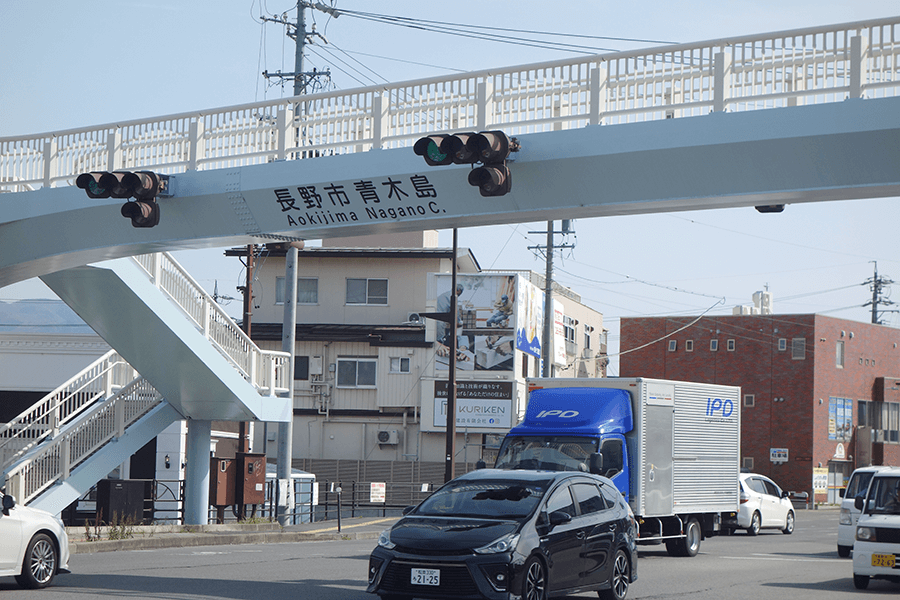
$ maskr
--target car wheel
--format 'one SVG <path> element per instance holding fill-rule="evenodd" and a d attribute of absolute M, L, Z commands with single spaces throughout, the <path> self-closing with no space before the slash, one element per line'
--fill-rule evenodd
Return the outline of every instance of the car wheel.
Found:
<path fill-rule="evenodd" d="M 598 596 L 604 600 L 625 600 L 631 579 L 631 566 L 625 551 L 620 549 L 616 552 L 610 581 L 611 589 L 602 590 L 598 591 Z"/>
<path fill-rule="evenodd" d="M 785 527 L 781 530 L 785 534 L 790 534 L 793 532 L 795 523 L 795 516 L 793 511 L 789 511 L 786 518 Z"/>
<path fill-rule="evenodd" d="M 869 583 L 870 578 L 869 576 L 859 575 L 854 574 L 853 578 L 854 582 L 854 586 L 858 589 L 863 590 L 867 588 Z"/>
<path fill-rule="evenodd" d="M 523 582 L 522 596 L 523 600 L 547 600 L 547 572 L 542 561 L 536 557 L 531 557 L 526 564 L 525 569 L 525 574 Z"/>
<path fill-rule="evenodd" d="M 35 589 L 46 587 L 52 582 L 56 574 L 58 566 L 58 554 L 55 544 L 47 534 L 37 534 L 32 538 L 27 547 L 22 566 L 22 574 L 15 577 L 18 584 L 24 588 Z"/>
<path fill-rule="evenodd" d="M 761 517 L 759 512 L 754 512 L 752 516 L 750 525 L 747 529 L 748 535 L 755 536 L 758 534 L 761 528 Z"/>
<path fill-rule="evenodd" d="M 850 557 L 852 549 L 852 546 L 844 546 L 838 545 L 837 550 L 839 557 L 846 558 Z"/>

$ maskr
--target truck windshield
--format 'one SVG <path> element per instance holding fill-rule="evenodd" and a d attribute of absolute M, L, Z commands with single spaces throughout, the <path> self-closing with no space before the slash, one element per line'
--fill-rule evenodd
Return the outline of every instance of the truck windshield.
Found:
<path fill-rule="evenodd" d="M 900 477 L 877 477 L 873 480 L 871 490 L 869 494 L 869 512 L 876 514 L 900 514 Z"/>
<path fill-rule="evenodd" d="M 503 469 L 522 469 L 588 472 L 589 456 L 598 450 L 598 439 L 572 436 L 508 436 L 502 444 L 495 467 Z"/>

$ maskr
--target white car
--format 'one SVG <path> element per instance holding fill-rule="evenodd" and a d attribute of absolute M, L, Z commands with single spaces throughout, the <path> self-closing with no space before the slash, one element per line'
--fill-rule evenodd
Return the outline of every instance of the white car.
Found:
<path fill-rule="evenodd" d="M 900 468 L 891 468 L 877 473 L 873 476 L 865 497 L 855 499 L 855 506 L 860 512 L 857 524 L 856 537 L 853 549 L 853 574 L 854 584 L 857 589 L 867 589 L 871 578 L 886 579 L 896 582 L 900 581 L 900 560 L 897 555 L 900 545 Z"/>
<path fill-rule="evenodd" d="M 23 506 L 17 506 L 13 497 L 0 492 L 1 505 L 0 518 L 0 576 L 14 576 L 19 585 L 25 588 L 42 588 L 50 585 L 58 573 L 67 572 L 69 555 L 67 534 L 61 520 L 47 512 Z"/>
<path fill-rule="evenodd" d="M 780 487 L 767 477 L 752 473 L 740 473 L 739 478 L 739 492 L 740 504 L 737 518 L 725 523 L 725 527 L 731 530 L 736 529 L 745 529 L 749 535 L 757 535 L 762 528 L 776 528 L 789 535 L 794 531 L 795 519 L 795 513 L 787 492 L 783 492 Z"/>
<path fill-rule="evenodd" d="M 846 489 L 841 491 L 842 499 L 838 528 L 837 552 L 840 557 L 849 557 L 853 549 L 856 533 L 856 526 L 860 511 L 854 507 L 856 497 L 864 498 L 870 482 L 875 473 L 890 468 L 885 466 L 869 466 L 859 468 L 853 471 L 847 485 Z"/>

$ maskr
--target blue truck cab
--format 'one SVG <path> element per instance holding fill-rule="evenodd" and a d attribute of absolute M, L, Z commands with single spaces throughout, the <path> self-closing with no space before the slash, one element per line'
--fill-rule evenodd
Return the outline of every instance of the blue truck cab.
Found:
<path fill-rule="evenodd" d="M 530 393 L 525 418 L 521 424 L 511 429 L 501 445 L 495 467 L 507 469 L 567 470 L 592 472 L 607 477 L 613 481 L 628 501 L 630 476 L 628 454 L 625 434 L 633 430 L 633 413 L 629 392 L 619 389 L 573 388 L 536 389 Z"/>

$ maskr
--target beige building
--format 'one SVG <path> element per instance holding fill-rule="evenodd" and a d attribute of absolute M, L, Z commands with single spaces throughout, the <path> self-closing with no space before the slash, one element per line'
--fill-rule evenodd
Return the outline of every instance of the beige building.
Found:
<path fill-rule="evenodd" d="M 337 462 L 354 463 L 353 479 L 366 481 L 365 468 L 402 469 L 405 462 L 418 473 L 413 480 L 426 479 L 421 470 L 444 471 L 448 342 L 442 331 L 443 323 L 423 317 L 421 313 L 447 311 L 453 250 L 437 247 L 437 231 L 327 240 L 322 247 L 301 249 L 298 267 L 293 446 L 294 467 L 317 473 L 321 481 L 340 477 Z M 540 375 L 540 359 L 531 339 L 541 334 L 544 277 L 529 271 L 482 271 L 470 249 L 460 249 L 457 256 L 459 323 L 457 351 L 457 462 L 472 465 L 483 456 L 489 463 L 500 438 L 524 415 L 525 377 Z M 568 377 L 605 377 L 606 343 L 601 314 L 582 304 L 576 292 L 554 285 L 558 337 L 554 349 L 554 375 Z M 251 337 L 264 349 L 281 350 L 284 315 L 285 247 L 267 244 L 255 261 Z M 261 451 L 264 436 L 269 457 L 276 454 L 274 427 L 253 445 Z M 225 254 L 238 257 L 247 251 L 234 248 Z"/>

